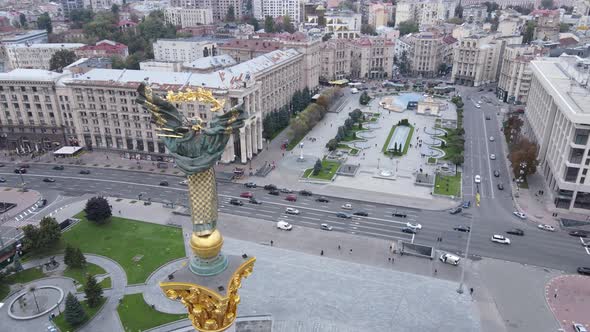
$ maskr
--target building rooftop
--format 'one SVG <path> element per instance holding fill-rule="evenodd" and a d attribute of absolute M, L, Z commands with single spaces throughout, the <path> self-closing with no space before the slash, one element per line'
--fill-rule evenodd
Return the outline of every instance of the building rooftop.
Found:
<path fill-rule="evenodd" d="M 124 44 L 108 40 L 104 40 L 97 42 L 96 45 L 85 45 L 78 50 L 83 51 L 90 51 L 95 50 L 111 52 L 116 52 L 121 51 L 127 49 L 127 46 Z"/>
<path fill-rule="evenodd" d="M 235 39 L 223 43 L 219 45 L 220 48 L 231 49 L 239 49 L 253 51 L 265 51 L 269 52 L 271 51 L 280 49 L 282 47 L 282 43 L 278 41 L 274 41 L 261 39 Z"/>
<path fill-rule="evenodd" d="M 210 69 L 222 68 L 235 65 L 237 63 L 230 55 L 225 54 L 216 56 L 208 57 L 204 57 L 191 62 L 184 63 L 183 66 L 185 67 L 203 70 Z"/>
<path fill-rule="evenodd" d="M 25 31 L 19 30 L 21 31 L 13 31 L 5 33 L 0 34 L 0 42 L 14 42 L 23 39 L 29 38 L 40 35 L 47 35 L 47 31 L 45 30 L 31 30 Z"/>
<path fill-rule="evenodd" d="M 75 48 L 79 48 L 87 45 L 80 43 L 37 43 L 35 44 L 29 44 L 31 45 L 23 44 L 19 44 L 7 45 L 8 48 L 29 48 L 33 49 L 38 48 L 53 48 L 57 49 L 68 48 L 68 49 Z"/>
<path fill-rule="evenodd" d="M 47 81 L 55 81 L 64 76 L 69 75 L 66 73 L 58 73 L 46 70 L 38 69 L 15 69 L 11 71 L 6 73 L 0 73 L 0 81 L 7 80 L 13 80 L 17 81 L 24 80 Z"/>

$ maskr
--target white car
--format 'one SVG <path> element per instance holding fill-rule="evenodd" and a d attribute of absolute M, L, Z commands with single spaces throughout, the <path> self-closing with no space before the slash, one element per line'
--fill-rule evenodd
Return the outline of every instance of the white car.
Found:
<path fill-rule="evenodd" d="M 320 225 L 320 229 L 328 231 L 332 231 L 333 228 L 331 228 L 333 227 L 327 224 L 323 223 Z"/>
<path fill-rule="evenodd" d="M 288 231 L 292 230 L 293 226 L 287 222 L 285 221 L 278 221 L 277 224 L 277 228 L 282 230 L 286 230 Z"/>
<path fill-rule="evenodd" d="M 475 175 L 474 180 L 475 183 L 481 183 L 481 179 L 480 175 Z"/>
<path fill-rule="evenodd" d="M 584 326 L 584 325 L 577 323 L 574 322 L 573 325 L 573 329 L 574 327 L 575 332 L 587 332 L 587 330 Z"/>
<path fill-rule="evenodd" d="M 408 222 L 406 224 L 407 227 L 415 229 L 420 230 L 422 229 L 422 225 L 418 223 L 414 223 Z"/>
<path fill-rule="evenodd" d="M 476 109 L 477 108 L 481 108 L 482 107 L 478 104 L 475 104 Z"/>
<path fill-rule="evenodd" d="M 455 255 L 453 255 L 449 253 L 444 253 L 446 254 L 442 254 L 439 258 L 442 262 L 456 266 L 458 265 L 461 258 Z"/>
<path fill-rule="evenodd" d="M 490 158 L 491 160 L 495 160 L 496 158 L 495 154 L 490 154 Z"/>
<path fill-rule="evenodd" d="M 492 135 L 491 137 L 490 135 L 489 140 L 493 142 L 494 140 L 495 142 L 495 139 Z"/>
<path fill-rule="evenodd" d="M 514 215 L 519 218 L 525 220 L 523 219 L 527 219 L 527 218 L 526 214 L 522 212 L 514 211 L 513 214 Z"/>
<path fill-rule="evenodd" d="M 554 232 L 556 230 L 553 226 L 545 224 L 539 224 L 537 227 L 542 230 L 544 230 Z"/>
<path fill-rule="evenodd" d="M 504 244 L 510 244 L 510 239 L 505 237 L 501 235 L 494 235 L 491 237 L 491 241 L 494 242 Z"/>
<path fill-rule="evenodd" d="M 188 184 L 188 180 L 184 180 L 178 183 L 181 185 L 187 186 Z"/>
<path fill-rule="evenodd" d="M 345 204 L 340 207 L 343 209 L 349 210 L 352 210 L 352 205 L 349 203 Z"/>
<path fill-rule="evenodd" d="M 286 208 L 285 212 L 286 214 L 299 215 L 300 211 L 294 208 L 289 207 L 287 208 Z"/>

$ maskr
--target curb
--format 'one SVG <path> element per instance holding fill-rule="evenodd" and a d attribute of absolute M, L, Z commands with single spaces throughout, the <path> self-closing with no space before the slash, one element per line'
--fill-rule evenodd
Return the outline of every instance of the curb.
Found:
<path fill-rule="evenodd" d="M 145 332 L 150 332 L 157 331 L 161 329 L 172 325 L 182 321 L 186 321 L 186 326 L 183 326 L 176 329 L 175 330 L 181 329 L 187 327 L 192 326 L 192 325 L 189 319 L 187 318 L 183 319 L 180 319 L 176 321 L 171 322 L 158 326 L 142 331 Z"/>
<path fill-rule="evenodd" d="M 147 281 L 155 274 L 168 265 L 171 264 L 187 259 L 189 258 L 187 257 L 181 257 L 167 262 L 159 267 L 151 273 L 143 284 L 139 283 L 139 284 L 126 285 L 129 286 L 134 286 L 147 285 Z"/>

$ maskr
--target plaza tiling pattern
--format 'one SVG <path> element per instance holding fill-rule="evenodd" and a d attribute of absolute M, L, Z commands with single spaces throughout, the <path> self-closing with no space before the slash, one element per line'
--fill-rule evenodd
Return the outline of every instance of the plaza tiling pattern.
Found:
<path fill-rule="evenodd" d="M 545 296 L 548 304 L 556 318 L 564 329 L 568 331 L 572 330 L 572 326 L 574 322 L 585 325 L 586 329 L 590 329 L 590 301 L 587 300 L 590 295 L 590 277 L 578 275 L 564 275 L 552 279 L 545 287 Z"/>

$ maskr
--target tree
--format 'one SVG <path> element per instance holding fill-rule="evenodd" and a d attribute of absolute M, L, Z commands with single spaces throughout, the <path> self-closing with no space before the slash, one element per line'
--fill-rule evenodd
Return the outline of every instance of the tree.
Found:
<path fill-rule="evenodd" d="M 74 261 L 73 263 L 75 252 L 75 248 L 72 247 L 68 244 L 65 249 L 64 254 L 64 263 L 69 267 L 73 267 Z"/>
<path fill-rule="evenodd" d="M 53 54 L 50 60 L 50 71 L 62 72 L 63 68 L 71 64 L 77 60 L 77 57 L 74 51 L 69 50 L 65 49 L 62 49 Z"/>
<path fill-rule="evenodd" d="M 411 33 L 418 32 L 419 28 L 418 24 L 413 21 L 409 20 L 410 21 L 406 21 L 399 23 L 398 28 L 400 32 L 400 36 L 402 36 Z"/>
<path fill-rule="evenodd" d="M 463 8 L 460 2 L 459 3 L 455 8 L 454 15 L 455 19 L 456 18 L 462 19 L 463 17 Z"/>
<path fill-rule="evenodd" d="M 553 9 L 554 7 L 554 1 L 552 0 L 542 0 L 541 3 L 541 8 L 548 9 Z"/>
<path fill-rule="evenodd" d="M 566 23 L 560 23 L 560 32 L 568 32 L 570 29 L 570 25 Z"/>
<path fill-rule="evenodd" d="M 398 65 L 400 73 L 403 75 L 408 74 L 410 70 L 410 66 L 408 57 L 407 52 L 408 51 L 404 50 L 401 55 L 400 60 Z"/>
<path fill-rule="evenodd" d="M 77 299 L 72 293 L 68 293 L 66 298 L 65 311 L 64 313 L 66 322 L 73 327 L 77 326 L 83 323 L 86 319 L 86 313 L 80 303 Z"/>
<path fill-rule="evenodd" d="M 373 35 L 377 35 L 375 28 L 375 27 L 369 24 L 362 24 L 361 27 L 361 32 L 362 34 Z"/>
<path fill-rule="evenodd" d="M 75 9 L 71 11 L 70 12 L 70 20 L 72 23 L 71 28 L 73 28 L 78 29 L 83 27 L 83 25 L 93 20 L 94 14 L 91 9 Z"/>
<path fill-rule="evenodd" d="M 330 139 L 326 145 L 329 151 L 333 151 L 337 149 L 338 145 L 338 140 L 336 139 Z"/>
<path fill-rule="evenodd" d="M 86 261 L 87 262 L 85 257 L 80 249 L 81 248 L 75 248 L 74 250 L 73 248 L 72 267 L 77 268 L 81 268 L 86 265 Z"/>
<path fill-rule="evenodd" d="M 358 122 L 361 118 L 363 115 L 362 111 L 360 109 L 356 109 L 349 113 L 350 118 L 355 122 Z"/>
<path fill-rule="evenodd" d="M 365 91 L 363 91 L 359 98 L 359 103 L 362 105 L 366 105 L 370 102 L 371 98 L 369 97 L 367 92 Z"/>
<path fill-rule="evenodd" d="M 254 30 L 255 31 L 261 30 L 260 29 L 259 23 L 257 19 L 253 17 L 250 17 L 247 22 L 249 24 L 253 26 Z"/>
<path fill-rule="evenodd" d="M 24 13 L 20 13 L 19 17 L 19 21 L 21 28 L 27 28 L 28 24 L 26 17 Z"/>
<path fill-rule="evenodd" d="M 456 165 L 462 165 L 464 161 L 464 157 L 463 153 L 458 153 L 460 154 L 454 154 L 450 156 L 449 161 L 455 164 Z"/>
<path fill-rule="evenodd" d="M 119 5 L 115 4 L 114 3 L 111 7 L 111 11 L 113 14 L 118 15 L 120 10 L 120 9 Z"/>
<path fill-rule="evenodd" d="M 49 35 L 50 34 L 51 34 L 53 30 L 52 29 L 52 21 L 47 12 L 46 12 L 42 14 L 37 18 L 37 27 L 40 29 L 45 29 Z"/>
<path fill-rule="evenodd" d="M 348 131 L 352 129 L 353 123 L 352 119 L 348 118 L 347 118 L 344 123 L 344 126 L 346 129 Z"/>
<path fill-rule="evenodd" d="M 88 274 L 84 290 L 86 297 L 87 302 L 89 307 L 96 307 L 101 303 L 103 291 L 101 286 L 98 283 L 94 275 Z"/>
<path fill-rule="evenodd" d="M 314 165 L 313 171 L 313 175 L 318 176 L 322 169 L 322 163 L 320 159 L 317 159 Z"/>
<path fill-rule="evenodd" d="M 515 177 L 521 177 L 526 178 L 526 176 L 534 174 L 536 172 L 537 160 L 537 155 L 538 149 L 537 145 L 533 143 L 526 138 L 522 138 L 513 148 L 510 153 L 509 156 L 511 162 Z M 521 169 L 523 173 L 521 175 Z"/>
<path fill-rule="evenodd" d="M 52 246 L 57 242 L 58 242 L 61 237 L 61 230 L 58 222 L 54 218 L 46 216 L 42 219 L 40 223 L 39 234 L 39 245 L 41 249 L 48 248 Z"/>
<path fill-rule="evenodd" d="M 226 14 L 225 21 L 228 22 L 235 22 L 236 19 L 235 14 L 235 10 L 233 5 L 230 5 Z"/>
<path fill-rule="evenodd" d="M 95 15 L 93 20 L 83 25 L 84 32 L 87 36 L 95 38 L 99 40 L 106 39 L 117 39 L 113 37 L 117 31 L 116 24 L 118 20 L 117 16 L 111 12 L 101 12 Z"/>
<path fill-rule="evenodd" d="M 283 17 L 283 27 L 285 31 L 289 33 L 293 33 L 296 31 L 291 19 L 291 18 L 287 15 Z"/>
<path fill-rule="evenodd" d="M 264 30 L 266 33 L 270 33 L 275 32 L 275 24 L 274 20 L 271 16 L 267 16 L 265 17 L 264 26 Z"/>
<path fill-rule="evenodd" d="M 106 198 L 102 197 L 93 197 L 88 200 L 86 204 L 85 211 L 87 219 L 95 222 L 101 224 L 108 222 L 110 217 L 112 216 L 112 212 L 111 207 L 108 202 Z"/>

